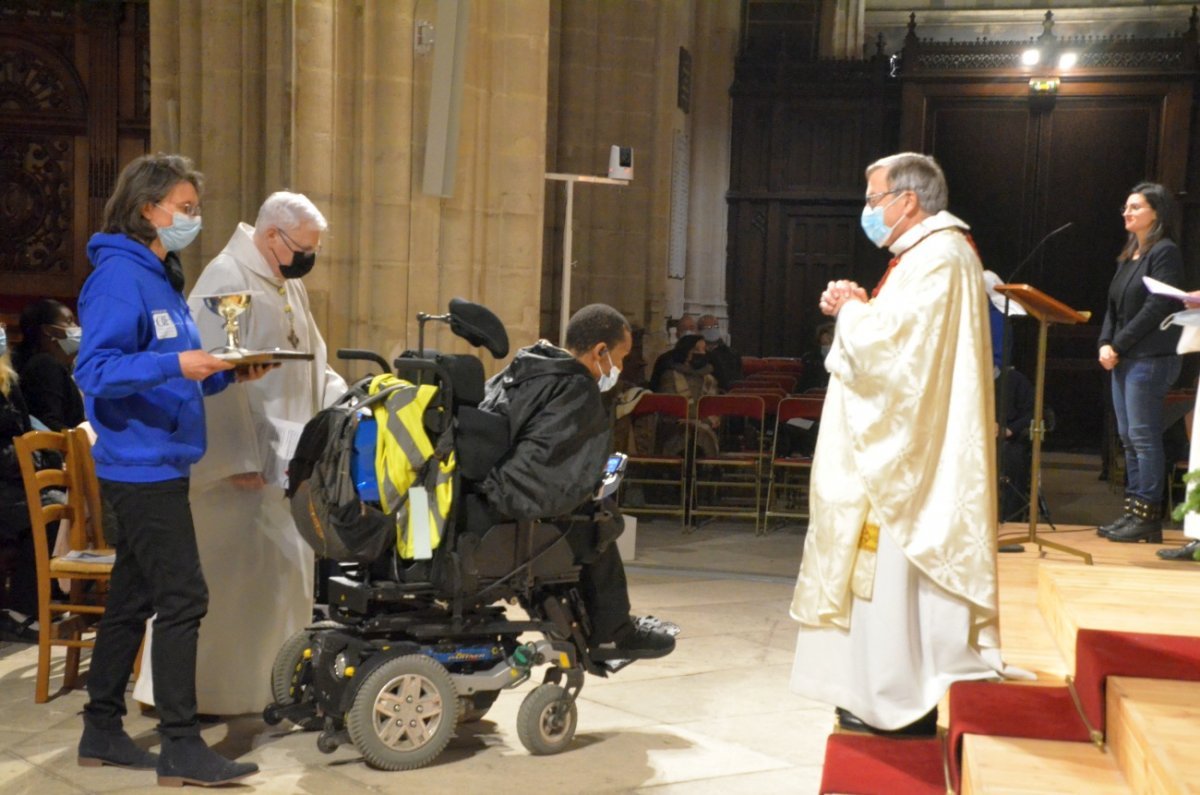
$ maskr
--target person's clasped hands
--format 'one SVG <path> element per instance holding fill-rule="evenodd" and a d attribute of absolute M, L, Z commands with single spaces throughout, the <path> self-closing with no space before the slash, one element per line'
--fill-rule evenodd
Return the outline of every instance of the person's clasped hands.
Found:
<path fill-rule="evenodd" d="M 819 303 L 820 310 L 826 315 L 836 317 L 840 310 L 848 301 L 857 300 L 865 303 L 869 300 L 865 289 L 854 282 L 846 280 L 829 281 L 826 290 L 822 293 Z"/>

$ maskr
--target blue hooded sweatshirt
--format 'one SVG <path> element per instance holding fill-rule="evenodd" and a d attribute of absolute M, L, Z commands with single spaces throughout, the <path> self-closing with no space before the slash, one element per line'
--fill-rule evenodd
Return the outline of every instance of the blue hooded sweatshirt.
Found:
<path fill-rule="evenodd" d="M 171 286 L 163 263 L 148 246 L 122 234 L 100 233 L 92 236 L 86 249 L 95 269 L 85 282 L 78 304 L 83 336 L 75 367 L 75 378 L 85 397 L 85 411 L 98 436 L 93 452 L 98 477 L 119 482 L 154 482 L 188 477 L 191 466 L 203 456 L 207 442 L 202 396 L 222 391 L 233 379 L 232 370 L 218 372 L 199 383 L 182 376 L 178 353 L 201 348 L 199 335 L 184 297 Z"/>

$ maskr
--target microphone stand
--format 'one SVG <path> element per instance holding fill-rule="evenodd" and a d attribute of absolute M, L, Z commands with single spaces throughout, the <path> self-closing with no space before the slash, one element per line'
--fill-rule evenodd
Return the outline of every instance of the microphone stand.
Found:
<path fill-rule="evenodd" d="M 1012 349 L 1012 340 L 1011 317 L 1009 313 L 1011 298 L 1005 294 L 1002 323 L 1000 371 L 998 389 L 1000 397 L 997 409 L 998 447 L 998 469 L 1003 468 L 1007 446 L 1007 428 L 1009 400 L 1008 380 Z M 1016 277 L 1049 240 L 1072 226 L 1074 222 L 1067 222 L 1044 236 L 1012 271 L 1005 283 L 1010 285 Z M 1020 552 L 1024 549 L 1020 544 L 1012 544 L 1002 551 Z M 1031 501 L 1038 498 L 1031 484 L 1031 493 L 1028 498 Z M 998 477 L 998 492 L 1004 484 Z M 1035 431 L 1031 424 L 1031 436 Z M 1000 517 L 1000 521 L 1004 521 L 1004 517 Z"/>

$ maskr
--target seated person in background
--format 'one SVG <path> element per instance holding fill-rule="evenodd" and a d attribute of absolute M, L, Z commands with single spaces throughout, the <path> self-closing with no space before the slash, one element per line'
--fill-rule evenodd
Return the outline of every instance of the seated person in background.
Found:
<path fill-rule="evenodd" d="M 536 520 L 561 518 L 591 500 L 611 448 L 611 418 L 600 396 L 616 385 L 624 358 L 631 348 L 630 326 L 619 311 L 601 303 L 580 308 L 567 324 L 565 350 L 543 341 L 522 349 L 505 369 L 488 381 L 480 409 L 507 418 L 512 445 L 477 487 L 495 519 Z M 625 573 L 612 529 L 595 522 L 572 522 L 565 533 L 581 569 L 579 589 L 593 627 L 588 642 L 596 659 L 635 659 L 665 656 L 675 648 L 672 634 L 631 616 Z"/>
<path fill-rule="evenodd" d="M 1003 424 L 996 422 L 997 439 L 1003 432 L 1004 444 L 997 443 L 998 469 L 1000 477 L 999 492 L 999 521 L 1020 521 L 1027 505 L 1031 474 L 1031 441 L 1029 432 L 1034 410 L 1035 394 L 1033 385 L 1024 375 L 1014 368 L 1008 367 L 1005 391 L 1007 400 L 1001 394 L 1001 370 L 994 367 L 995 405 L 998 416 L 1004 406 L 1006 418 Z"/>
<path fill-rule="evenodd" d="M 721 390 L 728 391 L 734 383 L 742 378 L 741 355 L 727 345 L 721 332 L 720 322 L 715 315 L 708 314 L 701 317 L 699 323 L 699 331 L 706 341 L 708 360 L 713 365 L 714 375 Z"/>
<path fill-rule="evenodd" d="M 81 341 L 81 330 L 72 311 L 65 305 L 53 299 L 43 299 L 25 307 L 20 316 L 22 339 L 13 362 L 20 375 L 22 391 L 30 414 L 55 432 L 77 426 L 86 420 L 82 396 L 72 377 L 73 364 Z"/>
<path fill-rule="evenodd" d="M 10 588 L 0 610 L 0 641 L 36 643 L 38 639 L 36 630 L 37 596 L 35 561 L 30 523 L 22 476 L 14 447 L 14 438 L 31 430 L 30 419 L 8 351 L 5 323 L 0 322 L 0 558 L 11 571 Z M 3 582 L 0 578 L 0 596 L 3 596 Z"/>
<path fill-rule="evenodd" d="M 706 341 L 699 334 L 683 336 L 672 350 L 668 352 L 666 365 L 658 375 L 657 380 L 651 382 L 651 391 L 687 396 L 692 406 L 701 396 L 717 394 L 720 390 L 714 374 L 714 368 L 708 357 Z"/>
<path fill-rule="evenodd" d="M 831 348 L 835 333 L 835 324 L 831 322 L 819 324 L 815 330 L 813 341 L 815 345 L 802 355 L 803 370 L 802 377 L 797 387 L 797 392 L 804 392 L 813 389 L 824 389 L 828 387 L 829 374 L 825 367 L 825 359 Z"/>
<path fill-rule="evenodd" d="M 694 316 L 685 313 L 675 323 L 673 327 L 674 337 L 676 343 L 685 336 L 698 334 L 697 322 Z M 663 372 L 669 367 L 673 351 L 668 349 L 655 359 L 648 382 L 651 391 L 657 391 L 654 386 L 658 383 Z"/>

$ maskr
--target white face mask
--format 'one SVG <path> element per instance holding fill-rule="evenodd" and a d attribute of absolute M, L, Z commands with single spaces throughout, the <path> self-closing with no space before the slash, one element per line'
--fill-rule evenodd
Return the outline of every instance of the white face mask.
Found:
<path fill-rule="evenodd" d="M 602 372 L 598 382 L 598 386 L 601 392 L 606 392 L 612 389 L 617 384 L 620 374 L 620 368 L 613 363 L 610 355 L 606 351 L 605 355 L 609 358 L 610 364 L 610 370 L 606 373 Z"/>

